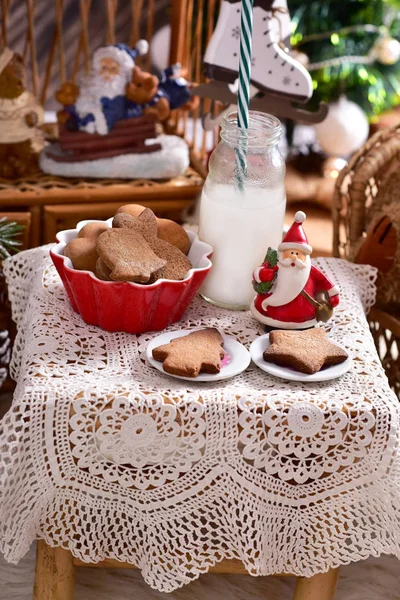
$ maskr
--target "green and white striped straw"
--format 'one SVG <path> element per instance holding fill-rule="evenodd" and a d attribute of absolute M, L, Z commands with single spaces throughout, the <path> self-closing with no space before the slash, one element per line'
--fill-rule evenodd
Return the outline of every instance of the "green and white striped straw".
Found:
<path fill-rule="evenodd" d="M 252 41 L 253 19 L 253 0 L 242 0 L 241 13 L 240 57 L 239 60 L 239 76 L 238 99 L 238 127 L 242 130 L 249 128 L 250 79 L 251 75 Z M 247 168 L 247 138 L 243 139 L 240 132 L 239 137 L 239 146 L 236 152 L 236 173 L 238 188 L 243 191 Z M 244 141 L 243 148 L 240 143 L 243 140 Z"/>

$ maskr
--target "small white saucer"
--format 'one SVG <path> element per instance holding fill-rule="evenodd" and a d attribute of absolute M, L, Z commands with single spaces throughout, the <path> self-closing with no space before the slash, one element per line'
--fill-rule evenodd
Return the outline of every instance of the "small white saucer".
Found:
<path fill-rule="evenodd" d="M 147 361 L 154 367 L 166 375 L 172 377 L 179 379 L 198 382 L 210 382 L 227 379 L 236 376 L 245 370 L 249 365 L 251 360 L 250 355 L 244 346 L 232 337 L 222 334 L 224 341 L 225 358 L 223 359 L 220 372 L 216 374 L 201 373 L 196 377 L 186 377 L 173 375 L 164 371 L 162 363 L 154 359 L 152 355 L 152 350 L 156 347 L 169 343 L 173 339 L 187 335 L 195 330 L 179 330 L 162 334 L 153 339 L 149 344 L 146 351 Z"/>
<path fill-rule="evenodd" d="M 266 334 L 253 341 L 250 347 L 250 354 L 253 361 L 260 369 L 270 374 L 286 380 L 310 383 L 326 381 L 334 379 L 339 377 L 345 373 L 350 369 L 353 360 L 350 356 L 343 362 L 337 365 L 325 368 L 313 374 L 307 374 L 285 367 L 270 363 L 264 360 L 263 355 L 264 351 L 270 346 L 269 334 Z M 346 352 L 348 351 L 339 344 L 332 342 Z"/>

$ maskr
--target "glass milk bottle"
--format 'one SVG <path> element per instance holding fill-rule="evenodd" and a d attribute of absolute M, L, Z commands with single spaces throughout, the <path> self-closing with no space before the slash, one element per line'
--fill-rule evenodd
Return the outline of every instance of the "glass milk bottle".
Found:
<path fill-rule="evenodd" d="M 221 140 L 210 157 L 209 173 L 205 182 L 201 198 L 199 238 L 213 246 L 212 268 L 200 291 L 203 297 L 210 302 L 222 307 L 240 310 L 248 309 L 255 294 L 252 285 L 252 273 L 263 261 L 268 247 L 276 248 L 281 241 L 286 203 L 286 197 L 284 185 L 285 163 L 278 149 L 278 144 L 281 134 L 281 123 L 276 117 L 260 112 L 250 111 L 247 143 L 242 131 L 238 129 L 236 112 L 226 115 L 222 121 Z M 246 173 L 242 184 L 238 186 L 237 156 L 240 151 L 245 151 L 247 145 Z"/>

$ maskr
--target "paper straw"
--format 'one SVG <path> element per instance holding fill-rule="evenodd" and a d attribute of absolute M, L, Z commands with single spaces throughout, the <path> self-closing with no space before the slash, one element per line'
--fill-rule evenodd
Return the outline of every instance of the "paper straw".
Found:
<path fill-rule="evenodd" d="M 239 62 L 238 112 L 238 127 L 242 130 L 248 129 L 249 125 L 250 82 L 251 74 L 252 41 L 253 19 L 253 0 L 242 0 L 241 13 L 240 55 Z M 239 145 L 236 152 L 236 176 L 239 189 L 243 190 L 247 167 L 247 134 L 244 139 L 240 130 L 239 135 Z M 240 145 L 243 141 L 243 147 Z"/>

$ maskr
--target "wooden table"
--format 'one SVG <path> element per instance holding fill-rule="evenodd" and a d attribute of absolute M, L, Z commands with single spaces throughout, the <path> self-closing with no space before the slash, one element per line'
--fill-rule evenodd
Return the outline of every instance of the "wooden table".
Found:
<path fill-rule="evenodd" d="M 43 540 L 39 540 L 37 546 L 34 592 L 33 600 L 73 600 L 74 596 L 76 568 L 120 568 L 137 569 L 132 565 L 109 559 L 95 564 L 87 563 L 73 557 L 69 551 L 62 548 L 53 548 L 47 545 Z M 293 600 L 334 600 L 336 586 L 339 574 L 339 569 L 331 569 L 327 573 L 317 574 L 310 578 L 298 577 Z M 210 572 L 224 574 L 249 574 L 239 560 L 224 560 L 208 570 Z"/>
<path fill-rule="evenodd" d="M 37 248 L 6 263 L 14 311 L 20 328 L 16 345 L 18 389 L 0 440 L 5 463 L 4 490 L 0 503 L 6 559 L 16 561 L 39 536 L 34 600 L 73 600 L 75 568 L 141 568 L 146 581 L 156 589 L 170 592 L 208 570 L 220 573 L 246 573 L 244 564 L 253 575 L 302 573 L 297 582 L 294 600 L 333 600 L 338 573 L 337 565 L 367 557 L 375 551 L 397 554 L 400 526 L 391 516 L 400 501 L 394 493 L 400 458 L 397 441 L 398 410 L 377 357 L 364 314 L 373 301 L 372 270 L 333 259 L 319 259 L 318 265 L 343 285 L 342 302 L 328 327 L 355 358 L 344 379 L 306 389 L 272 379 L 251 367 L 235 380 L 201 388 L 168 379 L 145 363 L 145 352 L 152 335 L 136 336 L 106 332 L 83 324 L 81 318 L 73 312 L 51 264 L 47 248 Z M 248 345 L 261 331 L 248 313 L 216 311 L 196 298 L 180 327 L 219 326 Z M 299 468 L 311 453 L 317 462 L 305 473 Z M 146 441 L 136 438 L 157 420 Z M 370 523 L 370 531 L 365 534 L 365 522 Z"/>

